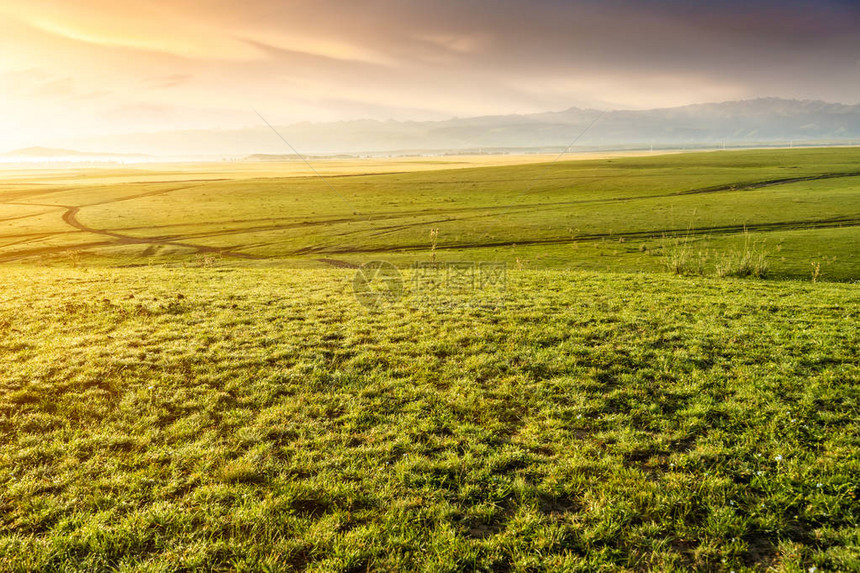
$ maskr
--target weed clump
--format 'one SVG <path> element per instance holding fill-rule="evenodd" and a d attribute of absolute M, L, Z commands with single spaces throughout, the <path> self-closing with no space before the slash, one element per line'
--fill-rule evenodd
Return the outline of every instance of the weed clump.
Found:
<path fill-rule="evenodd" d="M 664 239 L 662 250 L 664 265 L 669 272 L 678 275 L 697 275 L 702 276 L 706 274 L 706 270 L 709 258 L 709 252 L 706 250 L 694 250 L 694 242 L 688 234 L 682 238 L 677 237 L 668 242 Z"/>
<path fill-rule="evenodd" d="M 812 269 L 811 274 L 811 278 L 813 283 L 818 282 L 820 278 L 821 268 L 821 262 L 812 262 L 811 265 Z"/>
<path fill-rule="evenodd" d="M 710 268 L 714 273 L 717 277 L 766 278 L 769 266 L 767 258 L 768 254 L 763 242 L 752 240 L 751 235 L 745 230 L 743 247 L 725 252 L 711 252 L 707 249 L 696 249 L 693 241 L 689 235 L 663 242 L 662 255 L 665 268 L 672 274 L 705 276 Z"/>
<path fill-rule="evenodd" d="M 744 244 L 742 248 L 731 251 L 719 257 L 715 264 L 715 273 L 721 277 L 735 277 L 744 278 L 748 277 L 759 278 L 765 278 L 768 271 L 767 251 L 764 247 L 764 243 L 752 240 L 749 233 L 745 230 L 744 237 Z"/>

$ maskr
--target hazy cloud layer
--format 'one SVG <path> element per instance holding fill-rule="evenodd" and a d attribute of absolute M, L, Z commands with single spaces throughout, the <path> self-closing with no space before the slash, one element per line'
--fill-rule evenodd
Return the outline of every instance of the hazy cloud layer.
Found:
<path fill-rule="evenodd" d="M 283 0 L 140 0 L 131 4 L 102 0 L 0 0 L 0 147 L 42 143 L 72 135 L 187 128 L 231 128 L 257 123 L 253 108 L 279 123 L 357 118 L 438 119 L 452 116 L 531 112 L 580 106 L 607 108 L 642 108 L 773 95 L 854 103 L 860 100 L 860 7 L 856 1 L 704 1 L 436 0 L 293 1 Z"/>

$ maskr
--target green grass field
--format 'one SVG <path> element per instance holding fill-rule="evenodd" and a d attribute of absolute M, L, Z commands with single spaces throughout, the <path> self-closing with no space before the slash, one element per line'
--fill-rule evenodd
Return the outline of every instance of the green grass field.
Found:
<path fill-rule="evenodd" d="M 327 180 L 277 166 L 218 165 L 149 169 L 7 172 L 0 191 L 0 571 L 754 571 L 811 572 L 860 570 L 860 262 L 860 149 L 722 152 L 511 165 L 424 161 L 320 166 Z M 421 266 L 431 261 L 505 262 L 505 280 L 483 288 L 427 290 Z M 403 297 L 368 309 L 354 294 L 355 266 L 377 258 L 398 264 L 404 280 Z M 767 261 L 765 278 L 735 278 L 720 270 L 749 254 Z"/>
<path fill-rule="evenodd" d="M 308 176 L 294 166 L 218 166 L 181 170 L 100 170 L 56 174 L 24 173 L 7 179 L 0 191 L 0 262 L 86 263 L 90 265 L 137 265 L 186 262 L 196 255 L 232 259 L 234 263 L 320 266 L 320 260 L 356 265 L 377 257 L 405 265 L 428 257 L 430 229 L 439 229 L 437 252 L 453 260 L 501 260 L 524 268 L 630 271 L 664 270 L 666 243 L 683 236 L 694 254 L 706 260 L 709 273 L 723 255 L 743 244 L 745 231 L 766 253 L 771 278 L 811 278 L 811 266 L 820 265 L 820 280 L 850 281 L 860 278 L 860 263 L 855 255 L 860 239 L 860 148 L 831 149 L 713 152 L 451 169 L 455 161 L 354 164 L 354 175 L 341 163 L 319 165 L 326 178 Z M 399 169 L 396 173 L 366 173 Z"/>
<path fill-rule="evenodd" d="M 404 301 L 372 313 L 354 301 L 349 270 L 213 269 L 38 270 L 15 268 L 3 271 L 0 490 L 0 567 L 5 570 L 140 570 L 485 571 L 694 569 L 705 570 L 849 571 L 860 566 L 858 423 L 858 290 L 850 285 L 552 271 L 510 272 L 505 308 L 414 306 Z"/>

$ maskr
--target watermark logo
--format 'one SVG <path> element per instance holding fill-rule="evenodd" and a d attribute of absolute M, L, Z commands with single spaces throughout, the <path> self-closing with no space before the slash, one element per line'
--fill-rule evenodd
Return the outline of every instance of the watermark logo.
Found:
<path fill-rule="evenodd" d="M 383 261 L 374 261 L 359 268 L 353 281 L 356 298 L 364 307 L 375 309 L 398 302 L 404 298 L 407 305 L 446 309 L 470 307 L 475 308 L 496 308 L 504 306 L 507 289 L 507 268 L 506 263 L 461 261 L 451 262 L 426 262 L 414 263 L 406 272 L 406 279 L 394 265 Z"/>
<path fill-rule="evenodd" d="M 353 289 L 356 300 L 367 308 L 375 309 L 395 303 L 403 297 L 404 291 L 403 277 L 398 269 L 391 263 L 384 261 L 371 261 L 361 266 L 357 271 L 353 281 Z"/>

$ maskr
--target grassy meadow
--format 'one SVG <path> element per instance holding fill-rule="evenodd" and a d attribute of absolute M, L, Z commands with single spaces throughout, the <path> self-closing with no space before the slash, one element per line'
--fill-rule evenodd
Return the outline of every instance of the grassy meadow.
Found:
<path fill-rule="evenodd" d="M 860 148 L 723 152 L 511 164 L 485 158 L 319 164 L 324 179 L 284 165 L 222 165 L 0 173 L 0 571 L 759 571 L 810 572 L 860 570 L 860 257 Z M 473 288 L 427 297 L 412 262 L 503 262 L 508 269 L 498 292 Z M 356 266 L 378 258 L 401 267 L 403 297 L 369 309 L 354 295 Z"/>
<path fill-rule="evenodd" d="M 351 174 L 343 162 L 320 162 L 318 169 L 325 177 L 309 176 L 307 166 L 214 164 L 209 167 L 84 170 L 47 175 L 43 172 L 11 174 L 0 189 L 0 262 L 35 262 L 41 264 L 137 265 L 186 263 L 197 255 L 251 265 L 325 266 L 327 260 L 353 266 L 378 257 L 403 265 L 427 259 L 431 246 L 429 230 L 438 229 L 437 251 L 450 260 L 495 260 L 530 269 L 664 271 L 679 241 L 711 274 L 727 256 L 750 241 L 766 255 L 770 278 L 811 278 L 814 264 L 821 280 L 851 281 L 860 277 L 860 263 L 854 254 L 860 241 L 860 148 L 835 149 L 736 151 L 611 158 L 531 164 L 482 166 L 481 159 L 420 159 L 355 163 Z M 683 272 L 699 272 L 698 265 L 683 265 Z"/>

